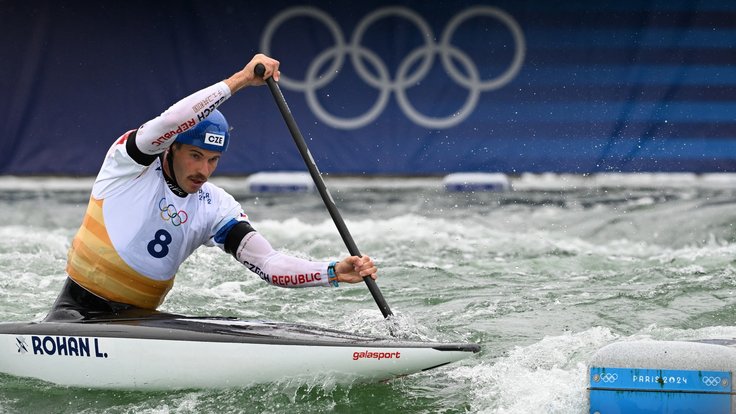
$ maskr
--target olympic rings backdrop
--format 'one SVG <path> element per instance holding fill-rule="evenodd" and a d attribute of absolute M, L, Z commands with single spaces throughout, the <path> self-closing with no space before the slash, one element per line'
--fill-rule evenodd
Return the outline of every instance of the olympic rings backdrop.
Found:
<path fill-rule="evenodd" d="M 671 0 L 599 2 L 579 1 L 403 1 L 339 2 L 319 0 L 309 2 L 197 1 L 176 0 L 108 2 L 93 1 L 5 0 L 0 2 L 4 41 L 0 43 L 0 174 L 44 174 L 95 175 L 107 149 L 121 134 L 158 115 L 177 99 L 235 73 L 259 50 L 282 61 L 281 88 L 321 170 L 333 174 L 443 174 L 459 171 L 542 172 L 735 171 L 736 163 L 736 2 Z M 230 148 L 220 164 L 219 174 L 243 174 L 272 170 L 304 170 L 304 165 L 266 87 L 242 91 L 220 107 L 234 128 Z"/>

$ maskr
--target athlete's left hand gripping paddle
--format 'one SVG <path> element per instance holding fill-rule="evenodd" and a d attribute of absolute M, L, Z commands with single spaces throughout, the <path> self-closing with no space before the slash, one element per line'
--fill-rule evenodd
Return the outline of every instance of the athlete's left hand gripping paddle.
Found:
<path fill-rule="evenodd" d="M 277 83 L 270 77 L 265 80 L 271 92 L 304 161 L 323 201 L 335 224 L 350 254 L 354 256 L 361 256 L 359 251 L 350 233 L 341 216 L 333 199 L 328 190 L 313 158 L 291 112 Z M 393 315 L 381 292 L 374 280 L 367 276 L 363 278 L 385 319 Z M 263 77 L 265 70 L 264 64 L 256 64 L 254 72 L 257 76 Z"/>

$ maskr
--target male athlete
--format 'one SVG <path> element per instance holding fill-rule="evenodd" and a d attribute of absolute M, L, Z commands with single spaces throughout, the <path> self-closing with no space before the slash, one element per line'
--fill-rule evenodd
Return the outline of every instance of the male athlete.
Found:
<path fill-rule="evenodd" d="M 109 149 L 94 184 L 84 220 L 71 245 L 67 265 L 68 279 L 46 320 L 80 319 L 91 313 L 113 313 L 133 309 L 156 310 L 172 287 L 179 265 L 201 245 L 218 246 L 267 282 L 282 287 L 335 286 L 340 282 L 358 283 L 366 276 L 376 279 L 377 268 L 369 257 L 350 256 L 338 262 L 315 262 L 289 256 L 274 250 L 268 241 L 251 226 L 239 203 L 221 188 L 207 182 L 230 143 L 229 124 L 216 108 L 243 87 L 262 85 L 267 77 L 279 78 L 279 62 L 259 53 L 244 68 L 227 79 L 194 93 L 176 103 L 159 116 L 122 135 Z M 254 75 L 254 67 L 261 62 L 266 68 L 263 79 Z"/>

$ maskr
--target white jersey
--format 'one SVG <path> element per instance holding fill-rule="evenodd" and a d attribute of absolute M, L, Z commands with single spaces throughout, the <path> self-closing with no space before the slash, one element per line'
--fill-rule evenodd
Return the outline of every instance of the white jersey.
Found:
<path fill-rule="evenodd" d="M 215 245 L 214 237 L 223 226 L 232 220 L 244 220 L 246 216 L 237 202 L 222 189 L 210 183 L 205 183 L 197 193 L 184 197 L 179 197 L 172 192 L 164 178 L 160 159 L 157 158 L 150 166 L 142 169 L 134 179 L 125 180 L 125 185 L 110 188 L 95 184 L 91 197 L 104 201 L 102 212 L 105 219 L 105 226 L 115 249 L 122 259 L 140 274 L 155 280 L 169 280 L 177 272 L 179 265 L 201 245 Z M 125 144 L 118 144 L 111 149 L 114 153 L 102 169 L 112 176 L 120 162 L 132 162 L 125 152 Z"/>
<path fill-rule="evenodd" d="M 178 102 L 158 117 L 137 129 L 126 133 L 111 146 L 95 182 L 83 224 L 74 239 L 70 250 L 67 271 L 73 280 L 88 290 L 104 298 L 145 308 L 156 309 L 172 286 L 175 275 L 181 263 L 201 245 L 224 247 L 225 236 L 235 223 L 248 220 L 239 203 L 222 189 L 206 182 L 197 193 L 180 196 L 171 191 L 164 176 L 159 154 L 170 146 L 178 134 L 194 126 L 231 95 L 229 88 L 221 81 Z M 327 262 L 312 262 L 287 256 L 273 250 L 262 236 L 252 231 L 239 245 L 236 257 L 265 280 L 276 285 L 291 287 L 328 285 Z"/>

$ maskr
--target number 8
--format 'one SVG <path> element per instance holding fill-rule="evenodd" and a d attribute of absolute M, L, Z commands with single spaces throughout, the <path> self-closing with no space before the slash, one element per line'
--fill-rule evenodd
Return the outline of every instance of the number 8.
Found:
<path fill-rule="evenodd" d="M 159 229 L 155 234 L 154 239 L 149 242 L 147 246 L 148 253 L 152 256 L 156 258 L 163 258 L 169 253 L 169 249 L 168 245 L 172 242 L 172 236 L 165 229 Z M 158 250 L 156 246 L 160 246 Z"/>

